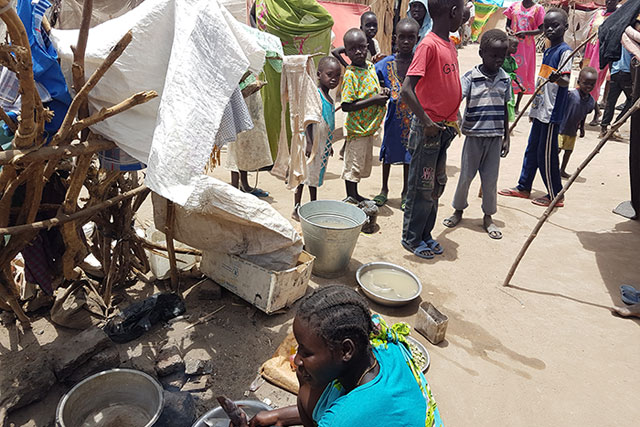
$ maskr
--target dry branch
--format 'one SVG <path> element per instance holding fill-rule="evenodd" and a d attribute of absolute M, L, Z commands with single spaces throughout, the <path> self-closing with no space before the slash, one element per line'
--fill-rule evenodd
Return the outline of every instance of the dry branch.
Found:
<path fill-rule="evenodd" d="M 77 141 L 69 145 L 61 146 L 47 146 L 36 149 L 22 150 L 7 150 L 0 153 L 0 165 L 9 165 L 7 164 L 22 165 L 38 161 L 52 160 L 62 158 L 74 157 L 85 154 L 92 154 L 96 152 L 111 149 L 117 146 L 114 142 L 104 139 L 99 140 L 93 140 L 82 142 Z"/>
<path fill-rule="evenodd" d="M 139 187 L 92 206 L 78 211 L 70 215 L 60 214 L 55 217 L 45 220 L 27 224 L 10 227 L 4 227 L 0 228 L 0 235 L 15 235 L 31 231 L 35 231 L 43 229 L 48 229 L 82 218 L 87 218 L 100 211 L 115 205 L 123 200 L 130 198 L 149 189 L 144 184 Z"/>
<path fill-rule="evenodd" d="M 157 91 L 143 91 L 145 92 L 140 92 L 113 106 L 108 108 L 103 108 L 98 112 L 84 119 L 77 122 L 72 126 L 70 134 L 74 136 L 78 132 L 90 126 L 129 109 L 140 104 L 145 103 L 158 96 Z"/>
<path fill-rule="evenodd" d="M 581 172 L 600 151 L 613 134 L 624 124 L 633 113 L 640 109 L 640 98 L 635 103 L 609 130 L 593 150 L 578 167 L 565 184 L 562 189 L 550 203 L 544 212 L 522 247 L 512 265 L 504 281 L 503 286 L 508 286 L 520 262 L 541 228 L 558 202 L 563 199 L 565 194 L 577 178 Z"/>

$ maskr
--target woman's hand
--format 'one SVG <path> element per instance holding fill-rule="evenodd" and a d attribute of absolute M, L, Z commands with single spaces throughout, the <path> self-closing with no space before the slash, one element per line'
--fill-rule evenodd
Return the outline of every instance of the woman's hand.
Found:
<path fill-rule="evenodd" d="M 278 417 L 276 411 L 261 411 L 252 418 L 249 423 L 249 427 L 262 427 L 279 426 L 283 426 L 279 422 Z"/>

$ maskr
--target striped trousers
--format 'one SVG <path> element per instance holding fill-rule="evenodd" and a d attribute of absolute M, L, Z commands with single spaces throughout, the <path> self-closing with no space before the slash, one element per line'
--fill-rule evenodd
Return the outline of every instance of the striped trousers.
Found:
<path fill-rule="evenodd" d="M 522 191 L 531 191 L 532 186 L 537 170 L 539 170 L 549 196 L 551 200 L 559 193 L 562 188 L 559 166 L 558 145 L 558 124 L 544 123 L 534 118 L 524 158 L 522 169 L 517 188 Z"/>

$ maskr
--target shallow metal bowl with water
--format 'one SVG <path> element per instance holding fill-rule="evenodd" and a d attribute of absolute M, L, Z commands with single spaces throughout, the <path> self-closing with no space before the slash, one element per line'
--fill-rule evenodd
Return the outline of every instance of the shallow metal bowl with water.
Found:
<path fill-rule="evenodd" d="M 209 411 L 196 421 L 196 422 L 192 427 L 229 427 L 229 418 L 221 407 L 217 407 Z M 258 413 L 264 410 L 273 410 L 270 406 L 262 402 L 254 400 L 240 400 L 234 402 L 245 412 L 250 419 Z"/>
<path fill-rule="evenodd" d="M 130 369 L 112 369 L 95 374 L 85 379 L 72 388 L 59 402 L 56 413 L 56 419 L 58 427 L 150 427 L 156 422 L 160 415 L 163 407 L 163 393 L 162 388 L 155 379 L 143 372 Z"/>
<path fill-rule="evenodd" d="M 395 264 L 384 262 L 372 262 L 363 265 L 357 270 L 356 275 L 357 282 L 364 293 L 372 300 L 382 305 L 391 306 L 399 306 L 407 304 L 417 298 L 422 293 L 422 284 L 416 275 L 410 271 Z M 383 277 L 383 282 L 396 278 L 393 285 L 389 283 L 379 284 L 372 282 L 368 277 L 378 275 L 382 276 L 383 274 L 388 277 Z M 400 287 L 400 283 L 402 283 L 402 292 L 398 292 Z"/>

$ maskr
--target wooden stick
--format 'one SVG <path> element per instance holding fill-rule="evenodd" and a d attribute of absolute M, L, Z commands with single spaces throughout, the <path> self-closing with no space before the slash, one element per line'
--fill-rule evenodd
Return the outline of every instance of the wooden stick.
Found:
<path fill-rule="evenodd" d="M 167 199 L 166 207 L 165 232 L 170 268 L 171 285 L 174 292 L 179 293 L 179 286 L 177 265 L 173 237 L 173 231 L 175 211 L 175 207 L 172 201 Z"/>
<path fill-rule="evenodd" d="M 198 320 L 192 324 L 188 325 L 184 328 L 186 330 L 190 329 L 198 325 L 206 322 L 210 320 L 213 316 L 219 312 L 224 308 L 225 308 L 225 304 L 211 313 L 202 317 Z"/>
<path fill-rule="evenodd" d="M 168 252 L 168 248 L 167 246 L 152 242 L 146 239 L 136 235 L 136 237 L 141 244 L 145 247 L 152 249 Z M 194 255 L 198 256 L 202 256 L 202 251 L 196 249 L 182 248 L 174 248 L 174 252 L 176 253 Z"/>
<path fill-rule="evenodd" d="M 22 165 L 33 162 L 50 160 L 60 158 L 64 158 L 73 157 L 85 154 L 92 154 L 96 152 L 111 149 L 116 147 L 115 143 L 106 139 L 98 139 L 94 140 L 82 142 L 77 141 L 69 145 L 59 146 L 48 146 L 35 149 L 19 150 L 17 149 L 0 152 L 0 165 L 5 165 L 9 164 Z"/>
<path fill-rule="evenodd" d="M 578 167 L 565 184 L 561 191 L 555 197 L 544 212 L 522 247 L 510 269 L 502 286 L 508 286 L 520 262 L 541 228 L 558 202 L 563 199 L 564 195 L 578 177 L 580 173 L 600 151 L 613 134 L 624 124 L 633 113 L 640 109 L 640 100 L 639 98 L 628 111 L 614 124 L 600 141 L 594 149 Z"/>
<path fill-rule="evenodd" d="M 146 91 L 135 94 L 121 102 L 108 108 L 103 108 L 99 111 L 91 116 L 79 121 L 72 125 L 70 135 L 74 135 L 78 132 L 92 125 L 129 109 L 140 104 L 145 103 L 158 96 L 157 92 L 152 90 L 153 91 Z"/>
<path fill-rule="evenodd" d="M 515 128 L 521 118 L 525 113 L 535 98 L 540 92 L 545 85 L 551 81 L 545 80 L 541 85 L 537 87 L 533 95 L 530 97 L 525 106 L 520 112 L 509 129 L 509 134 L 511 134 Z M 591 36 L 584 41 L 577 47 L 576 47 L 560 66 L 556 69 L 560 70 L 564 68 L 580 50 L 592 39 L 598 34 L 595 31 Z"/>
<path fill-rule="evenodd" d="M 64 140 L 69 137 L 71 128 L 79 109 L 82 105 L 83 99 L 87 97 L 89 92 L 93 89 L 112 64 L 118 59 L 130 42 L 132 38 L 131 32 L 128 32 L 112 49 L 108 55 L 102 63 L 77 93 L 72 102 L 60 128 L 49 145 L 57 145 Z"/>
<path fill-rule="evenodd" d="M 69 215 L 59 214 L 55 217 L 45 220 L 32 223 L 9 227 L 4 227 L 0 228 L 0 235 L 15 235 L 30 231 L 34 231 L 44 229 L 49 229 L 80 218 L 85 218 L 105 209 L 115 205 L 125 199 L 130 198 L 148 189 L 145 184 L 134 189 L 92 206 L 75 212 Z"/>

